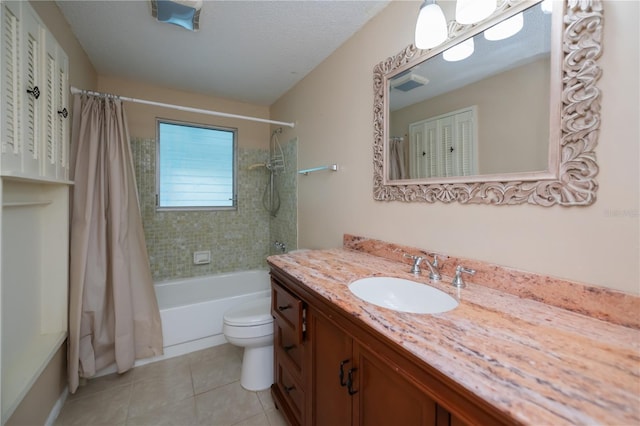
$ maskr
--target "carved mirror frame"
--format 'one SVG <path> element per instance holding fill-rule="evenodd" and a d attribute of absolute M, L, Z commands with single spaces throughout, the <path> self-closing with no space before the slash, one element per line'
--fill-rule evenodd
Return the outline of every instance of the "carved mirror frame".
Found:
<path fill-rule="evenodd" d="M 416 183 L 407 180 L 389 181 L 385 163 L 388 134 L 388 96 L 389 78 L 441 52 L 447 48 L 505 18 L 534 5 L 539 1 L 501 0 L 495 13 L 485 21 L 471 25 L 449 24 L 449 39 L 441 46 L 428 50 L 419 50 L 412 44 L 393 57 L 388 58 L 374 67 L 373 75 L 374 97 L 374 159 L 374 199 L 382 201 L 426 202 L 451 202 L 508 205 L 527 203 L 544 206 L 561 205 L 566 206 L 589 205 L 595 202 L 598 185 L 595 179 L 598 169 L 595 152 L 600 124 L 600 91 L 596 84 L 602 73 L 598 63 L 602 50 L 603 9 L 601 0 L 563 0 L 562 22 L 554 17 L 552 40 L 552 87 L 562 88 L 557 100 L 551 99 L 551 109 L 549 170 L 542 172 L 427 179 Z M 554 67 L 554 50 L 560 63 Z M 562 79 L 553 87 L 554 79 Z"/>

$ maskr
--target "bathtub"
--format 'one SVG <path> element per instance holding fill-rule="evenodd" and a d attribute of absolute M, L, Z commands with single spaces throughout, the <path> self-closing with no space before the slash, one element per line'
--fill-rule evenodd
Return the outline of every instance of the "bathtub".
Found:
<path fill-rule="evenodd" d="M 226 343 L 222 332 L 224 311 L 250 300 L 270 296 L 270 280 L 268 270 L 251 270 L 160 282 L 154 285 L 162 322 L 165 358 Z"/>

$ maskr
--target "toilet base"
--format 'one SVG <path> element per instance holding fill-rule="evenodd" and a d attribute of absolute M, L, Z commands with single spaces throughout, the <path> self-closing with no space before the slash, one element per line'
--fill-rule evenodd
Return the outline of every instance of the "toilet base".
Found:
<path fill-rule="evenodd" d="M 245 347 L 242 362 L 240 383 L 243 388 L 250 391 L 258 391 L 267 389 L 274 383 L 273 345 L 256 347 Z"/>

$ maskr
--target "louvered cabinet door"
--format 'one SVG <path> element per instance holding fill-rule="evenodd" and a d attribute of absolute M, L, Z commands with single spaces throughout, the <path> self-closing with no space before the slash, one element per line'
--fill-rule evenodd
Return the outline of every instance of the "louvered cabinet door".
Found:
<path fill-rule="evenodd" d="M 34 11 L 29 7 L 23 7 L 21 16 L 23 25 L 22 38 L 22 52 L 21 71 L 23 85 L 19 94 L 24 100 L 22 104 L 22 121 L 23 140 L 22 163 L 22 173 L 29 176 L 40 176 L 40 160 L 42 147 L 40 141 L 43 109 L 45 100 L 43 94 L 46 89 L 43 85 L 42 71 L 44 34 L 44 29 L 39 23 Z"/>
<path fill-rule="evenodd" d="M 47 32 L 46 37 L 43 68 L 44 99 L 42 103 L 44 108 L 41 125 L 42 135 L 42 174 L 45 178 L 67 180 L 68 156 L 68 108 L 67 104 L 68 96 L 68 58 L 51 34 Z"/>
<path fill-rule="evenodd" d="M 5 2 L 0 7 L 1 28 L 0 65 L 1 63 L 0 78 L 1 99 L 0 104 L 0 147 L 1 159 L 0 172 L 4 173 L 21 172 L 22 166 L 21 98 L 19 90 L 22 86 L 20 65 L 21 57 L 21 30 L 20 7 L 17 2 Z"/>

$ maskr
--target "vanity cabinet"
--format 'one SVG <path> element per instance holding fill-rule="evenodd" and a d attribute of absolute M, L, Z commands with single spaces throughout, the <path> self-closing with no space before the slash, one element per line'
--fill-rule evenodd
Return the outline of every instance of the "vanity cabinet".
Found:
<path fill-rule="evenodd" d="M 348 333 L 311 306 L 308 318 L 312 351 L 311 374 L 311 385 L 313 425 L 436 425 L 436 402 L 398 372 L 398 367 L 390 360 L 381 358 L 365 346 L 352 338 Z"/>
<path fill-rule="evenodd" d="M 275 383 L 272 387 L 272 395 L 276 404 L 290 424 L 322 426 L 355 425 L 418 425 L 461 426 L 465 424 L 509 424 L 513 422 L 493 412 L 490 407 L 468 392 L 453 387 L 440 373 L 323 297 L 313 291 L 284 271 L 272 266 L 271 272 L 272 290 L 272 309 L 275 335 L 274 350 Z"/>

